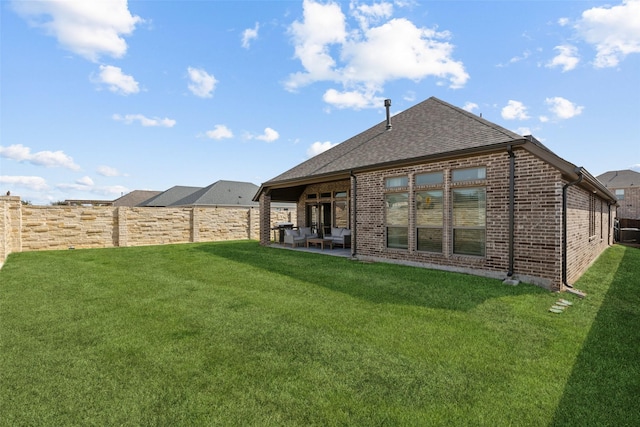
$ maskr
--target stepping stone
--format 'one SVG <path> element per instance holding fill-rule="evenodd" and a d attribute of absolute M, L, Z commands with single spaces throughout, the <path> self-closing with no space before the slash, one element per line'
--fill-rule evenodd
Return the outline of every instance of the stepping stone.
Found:
<path fill-rule="evenodd" d="M 564 312 L 563 311 L 562 309 L 556 309 L 552 307 L 552 308 L 549 309 L 550 312 L 559 314 L 560 313 Z"/>
<path fill-rule="evenodd" d="M 563 310 L 565 309 L 565 307 L 557 305 L 554 305 L 550 308 L 554 309 Z"/>
<path fill-rule="evenodd" d="M 568 306 L 574 305 L 573 304 L 573 303 L 569 301 L 564 299 L 560 299 L 559 301 L 563 303 Z"/>

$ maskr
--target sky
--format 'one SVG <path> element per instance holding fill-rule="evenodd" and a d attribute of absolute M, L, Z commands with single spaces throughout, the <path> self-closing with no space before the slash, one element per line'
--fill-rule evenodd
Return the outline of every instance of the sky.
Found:
<path fill-rule="evenodd" d="M 392 99 L 392 115 L 434 96 L 522 135 L 532 135 L 561 157 L 596 176 L 611 170 L 640 169 L 640 0 L 588 1 L 563 0 L 535 1 L 413 1 L 350 1 L 88 0 L 0 1 L 0 194 L 16 195 L 33 204 L 46 205 L 68 199 L 113 200 L 133 190 L 166 190 L 176 185 L 203 187 L 222 180 L 263 183 L 315 155 L 385 120 L 384 99 Z"/>

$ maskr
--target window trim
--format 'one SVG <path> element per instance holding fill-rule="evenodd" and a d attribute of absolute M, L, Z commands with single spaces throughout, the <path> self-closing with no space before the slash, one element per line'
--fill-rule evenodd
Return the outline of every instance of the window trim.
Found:
<path fill-rule="evenodd" d="M 484 185 L 480 186 L 467 186 L 461 187 L 459 186 L 451 188 L 451 210 L 450 208 L 451 216 L 450 228 L 451 232 L 450 240 L 451 242 L 451 252 L 453 255 L 460 256 L 486 257 L 487 242 L 486 238 L 487 228 L 487 187 Z M 473 189 L 482 190 L 484 197 L 483 199 L 484 203 L 483 210 L 484 208 L 484 222 L 482 225 L 464 226 L 455 225 L 455 206 L 454 195 L 456 191 L 467 190 L 471 190 Z M 480 254 L 472 253 L 456 252 L 456 230 L 479 230 L 483 232 L 483 240 L 481 243 L 482 249 Z"/>

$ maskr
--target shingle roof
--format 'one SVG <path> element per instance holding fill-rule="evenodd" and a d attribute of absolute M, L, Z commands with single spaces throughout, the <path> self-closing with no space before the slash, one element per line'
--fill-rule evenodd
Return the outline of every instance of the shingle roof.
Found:
<path fill-rule="evenodd" d="M 523 137 L 473 114 L 432 97 L 390 118 L 393 129 L 386 130 L 386 120 L 268 181 L 264 185 L 280 182 L 349 171 L 355 169 L 432 156 L 459 151 L 476 149 L 523 139 Z"/>
<path fill-rule="evenodd" d="M 119 198 L 113 201 L 113 206 L 121 206 L 128 207 L 143 206 L 145 202 L 154 197 L 162 193 L 161 191 L 134 190 Z"/>
<path fill-rule="evenodd" d="M 619 189 L 633 187 L 640 187 L 640 173 L 630 170 L 623 170 L 619 171 L 610 171 L 596 177 L 607 188 Z"/>
<path fill-rule="evenodd" d="M 253 196 L 259 188 L 257 185 L 248 182 L 228 181 L 220 180 L 206 187 L 198 189 L 185 197 L 172 203 L 173 206 L 192 205 L 232 205 L 253 206 L 259 204 L 252 201 Z"/>
<path fill-rule="evenodd" d="M 176 202 L 201 189 L 200 187 L 174 186 L 148 201 L 142 206 L 155 207 L 164 207 L 173 205 Z"/>

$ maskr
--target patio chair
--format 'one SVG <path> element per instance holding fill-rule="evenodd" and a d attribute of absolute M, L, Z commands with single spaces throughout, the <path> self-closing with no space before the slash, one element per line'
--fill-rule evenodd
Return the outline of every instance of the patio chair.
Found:
<path fill-rule="evenodd" d="M 307 238 L 312 238 L 317 237 L 317 234 L 312 232 L 310 227 L 302 227 L 298 230 L 294 229 L 285 229 L 284 243 L 285 247 L 288 243 L 293 247 L 306 243 Z"/>

